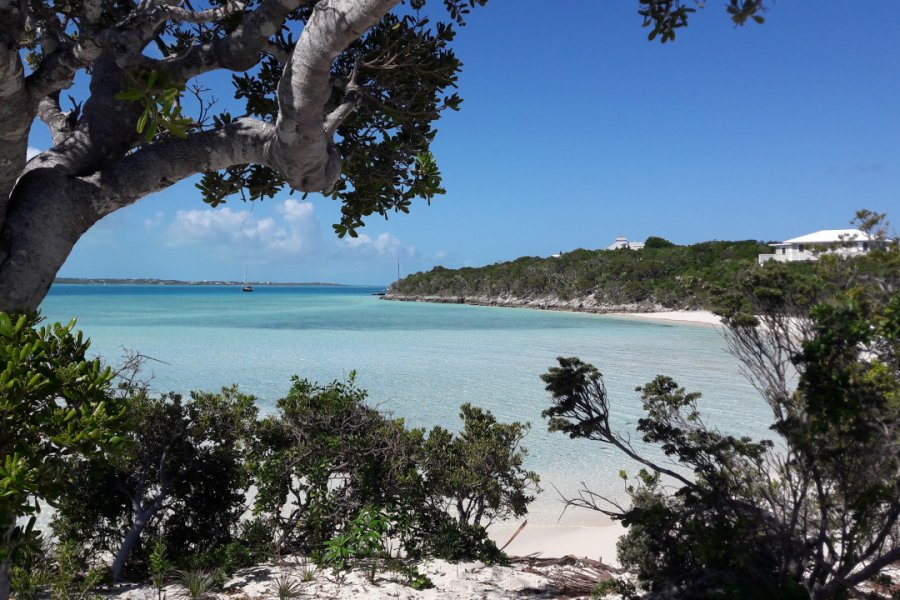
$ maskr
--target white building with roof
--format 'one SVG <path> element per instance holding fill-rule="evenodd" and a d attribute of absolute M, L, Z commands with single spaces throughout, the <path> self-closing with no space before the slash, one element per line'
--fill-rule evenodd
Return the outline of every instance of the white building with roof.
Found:
<path fill-rule="evenodd" d="M 849 257 L 864 254 L 870 251 L 873 245 L 881 243 L 871 236 L 857 229 L 841 229 L 837 230 L 823 230 L 777 243 L 769 244 L 775 251 L 771 254 L 760 254 L 758 258 L 760 265 L 769 260 L 781 262 L 806 261 L 816 261 L 822 253 L 834 253 Z"/>
<path fill-rule="evenodd" d="M 630 241 L 624 236 L 618 236 L 613 243 L 606 248 L 608 250 L 624 249 L 637 250 L 643 249 L 645 244 L 641 242 Z"/>

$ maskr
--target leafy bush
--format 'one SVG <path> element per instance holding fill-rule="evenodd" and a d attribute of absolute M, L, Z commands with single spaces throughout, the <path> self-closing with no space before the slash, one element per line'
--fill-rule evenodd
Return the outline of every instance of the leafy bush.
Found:
<path fill-rule="evenodd" d="M 324 386 L 294 377 L 289 395 L 277 403 L 279 413 L 262 420 L 253 457 L 258 489 L 254 512 L 274 533 L 277 552 L 297 551 L 314 552 L 345 539 L 354 520 L 368 508 L 390 516 L 392 535 L 410 556 L 484 557 L 497 561 L 499 553 L 486 535 L 483 525 L 496 519 L 523 515 L 537 488 L 537 476 L 522 467 L 526 451 L 520 445 L 528 427 L 519 423 L 499 424 L 490 412 L 466 405 L 460 409 L 465 428 L 457 437 L 442 428 L 434 428 L 427 437 L 422 429 L 407 429 L 402 420 L 389 418 L 364 404 L 366 393 L 356 387 L 353 374 L 347 382 L 333 382 Z"/>
<path fill-rule="evenodd" d="M 644 249 L 652 249 L 667 248 L 674 247 L 675 244 L 663 238 L 654 236 L 649 236 L 646 240 L 644 244 Z"/>
<path fill-rule="evenodd" d="M 0 598 L 9 596 L 9 573 L 13 564 L 20 564 L 23 552 L 39 543 L 40 533 L 34 529 L 35 517 L 42 502 L 53 503 L 70 491 L 68 474 L 69 460 L 110 456 L 121 447 L 122 437 L 120 431 L 125 402 L 110 389 L 113 373 L 98 361 L 86 359 L 89 343 L 80 332 L 74 332 L 74 321 L 65 326 L 59 324 L 41 325 L 38 316 L 11 316 L 0 312 L 0 411 L 3 415 L 3 426 L 0 432 Z"/>
<path fill-rule="evenodd" d="M 184 568 L 200 562 L 205 567 L 230 570 L 250 563 L 250 551 L 234 542 L 234 534 L 245 505 L 245 496 L 251 480 L 246 467 L 246 442 L 255 427 L 257 411 L 253 397 L 240 394 L 234 387 L 223 389 L 219 394 L 193 393 L 187 402 L 177 393 L 154 398 L 142 389 L 133 390 L 128 396 L 129 405 L 127 443 L 124 451 L 115 457 L 100 457 L 70 463 L 71 483 L 60 503 L 52 526 L 59 536 L 95 551 L 108 551 L 114 554 L 113 577 L 118 580 L 129 562 L 141 569 L 148 552 L 141 542 L 146 534 L 165 538 L 168 552 L 175 562 Z"/>

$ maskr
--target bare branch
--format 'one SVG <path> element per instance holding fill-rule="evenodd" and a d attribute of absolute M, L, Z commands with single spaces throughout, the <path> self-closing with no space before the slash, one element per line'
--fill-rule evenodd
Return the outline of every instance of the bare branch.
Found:
<path fill-rule="evenodd" d="M 71 134 L 72 130 L 71 123 L 68 115 L 61 110 L 58 99 L 58 92 L 52 96 L 48 96 L 42 99 L 38 106 L 38 116 L 47 126 L 50 131 L 53 144 L 57 145 L 66 137 Z"/>
<path fill-rule="evenodd" d="M 266 164 L 262 150 L 264 143 L 273 135 L 272 126 L 261 121 L 250 119 L 242 119 L 224 127 L 190 134 L 185 138 L 169 138 L 143 146 L 136 152 L 121 159 L 100 173 L 89 178 L 103 189 L 112 193 L 97 196 L 93 201 L 94 209 L 101 216 L 128 205 L 148 194 L 166 187 L 193 174 L 221 169 L 232 165 L 249 163 Z"/>

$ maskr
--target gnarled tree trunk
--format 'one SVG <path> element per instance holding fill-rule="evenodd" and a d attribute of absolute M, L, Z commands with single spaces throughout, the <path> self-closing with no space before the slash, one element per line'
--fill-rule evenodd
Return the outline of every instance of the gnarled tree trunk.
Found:
<path fill-rule="evenodd" d="M 341 174 L 341 161 L 332 139 L 338 123 L 351 114 L 353 103 L 328 108 L 335 88 L 331 68 L 336 57 L 384 16 L 400 0 L 323 0 L 315 6 L 296 44 L 284 57 L 284 71 L 278 89 L 279 114 L 275 123 L 247 118 L 211 130 L 191 132 L 184 138 L 168 137 L 144 144 L 135 130 L 140 106 L 117 99 L 128 69 L 163 69 L 178 83 L 213 69 L 243 70 L 254 66 L 289 13 L 307 4 L 309 0 L 263 0 L 230 34 L 165 60 L 153 60 L 140 51 L 155 38 L 159 21 L 175 17 L 193 23 L 222 17 L 222 11 L 243 9 L 243 3 L 193 14 L 174 6 L 146 3 L 148 14 L 138 14 L 137 25 L 101 29 L 89 19 L 99 19 L 99 4 L 85 0 L 86 12 L 82 35 L 76 40 L 47 44 L 41 67 L 25 77 L 18 49 L 19 41 L 24 35 L 24 11 L 15 2 L 0 5 L 0 42 L 9 37 L 10 43 L 0 46 L 0 188 L 0 311 L 36 309 L 79 238 L 102 217 L 191 175 L 249 163 L 275 168 L 292 188 L 310 193 L 330 189 Z M 59 91 L 70 86 L 77 70 L 92 65 L 91 94 L 77 119 L 60 110 Z M 28 131 L 37 116 L 51 129 L 55 147 L 25 164 Z"/>

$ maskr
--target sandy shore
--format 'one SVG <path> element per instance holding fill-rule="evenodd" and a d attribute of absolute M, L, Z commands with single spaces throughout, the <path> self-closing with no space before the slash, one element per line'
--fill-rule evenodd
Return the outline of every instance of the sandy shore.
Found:
<path fill-rule="evenodd" d="M 543 558 L 559 558 L 566 556 L 592 559 L 615 567 L 619 566 L 616 556 L 616 542 L 626 530 L 620 523 L 611 523 L 605 526 L 579 526 L 527 525 L 506 548 L 505 552 L 511 556 L 522 557 L 531 556 Z M 499 546 L 503 546 L 515 532 L 519 525 L 505 523 L 491 527 L 489 533 L 491 537 Z"/>
<path fill-rule="evenodd" d="M 693 311 L 677 310 L 675 311 L 635 312 L 619 312 L 607 313 L 611 316 L 636 319 L 674 322 L 709 325 L 716 326 L 721 324 L 721 318 L 709 311 Z"/>
<path fill-rule="evenodd" d="M 428 577 L 435 587 L 418 591 L 405 584 L 396 572 L 380 572 L 373 583 L 359 570 L 340 574 L 328 569 L 318 569 L 304 557 L 289 557 L 279 564 L 266 564 L 240 571 L 226 582 L 223 588 L 212 599 L 266 600 L 277 597 L 278 580 L 291 581 L 305 597 L 364 600 L 389 599 L 456 600 L 511 599 L 525 596 L 556 597 L 563 595 L 568 598 L 589 598 L 591 590 L 598 582 L 617 575 L 615 560 L 615 542 L 625 530 L 617 522 L 607 526 L 579 527 L 527 525 L 506 549 L 510 557 L 510 566 L 491 566 L 475 562 L 452 563 L 442 560 L 428 560 L 416 565 L 418 572 Z M 124 585 L 107 590 L 102 597 L 119 600 L 157 600 L 157 591 L 148 585 Z M 490 535 L 501 546 L 518 529 L 518 524 L 504 523 L 490 528 Z M 171 583 L 163 590 L 167 598 L 183 597 L 183 589 L 176 583 Z"/>

